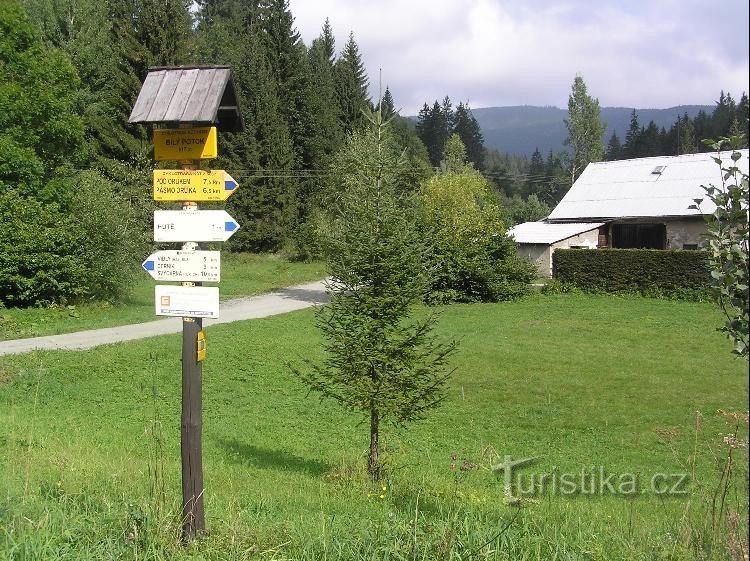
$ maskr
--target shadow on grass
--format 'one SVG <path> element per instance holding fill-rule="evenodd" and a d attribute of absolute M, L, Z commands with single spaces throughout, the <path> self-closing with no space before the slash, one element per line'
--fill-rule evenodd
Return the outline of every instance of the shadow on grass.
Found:
<path fill-rule="evenodd" d="M 305 473 L 315 476 L 321 476 L 330 470 L 330 466 L 326 462 L 304 458 L 278 450 L 274 450 L 244 443 L 234 439 L 220 439 L 219 443 L 232 461 L 243 464 L 249 464 L 260 468 Z"/>

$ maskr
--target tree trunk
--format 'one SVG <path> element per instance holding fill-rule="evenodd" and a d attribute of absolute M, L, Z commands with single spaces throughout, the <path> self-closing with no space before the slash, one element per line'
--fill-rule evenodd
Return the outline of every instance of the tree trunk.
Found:
<path fill-rule="evenodd" d="M 371 404 L 370 441 L 370 448 L 368 462 L 368 473 L 373 481 L 379 481 L 381 477 L 379 455 L 379 444 L 378 440 L 379 430 L 379 414 L 373 403 Z"/>

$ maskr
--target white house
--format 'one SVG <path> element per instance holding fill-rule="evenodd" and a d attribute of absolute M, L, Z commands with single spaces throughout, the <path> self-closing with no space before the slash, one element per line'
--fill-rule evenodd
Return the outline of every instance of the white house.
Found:
<path fill-rule="evenodd" d="M 677 156 L 666 156 L 593 163 L 589 164 L 548 218 L 540 222 L 519 224 L 508 232 L 519 245 L 519 253 L 536 261 L 543 276 L 551 276 L 551 262 L 553 250 L 559 247 L 580 247 L 595 241 L 593 247 L 610 248 L 695 249 L 701 244 L 705 228 L 704 215 L 712 213 L 716 209 L 706 197 L 702 185 L 722 185 L 722 172 L 714 159 L 717 153 L 702 153 Z M 743 149 L 737 165 L 744 173 L 748 173 L 748 149 Z M 720 155 L 725 166 L 731 164 L 730 152 L 724 152 Z M 570 230 L 561 229 L 562 225 L 569 226 Z"/>

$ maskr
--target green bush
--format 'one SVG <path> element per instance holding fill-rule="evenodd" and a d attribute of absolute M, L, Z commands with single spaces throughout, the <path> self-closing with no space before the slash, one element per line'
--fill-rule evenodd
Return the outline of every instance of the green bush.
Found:
<path fill-rule="evenodd" d="M 42 203 L 33 199 L 24 198 L 15 191 L 10 190 L 0 193 L 0 300 L 7 306 L 21 306 L 42 305 L 78 299 L 85 294 L 85 265 L 79 257 L 79 247 L 83 241 L 80 230 L 73 219 L 62 213 L 58 205 Z"/>
<path fill-rule="evenodd" d="M 587 292 L 638 293 L 650 296 L 663 296 L 695 298 L 706 294 L 710 283 L 710 274 L 708 269 L 706 252 L 700 251 L 633 249 L 556 249 L 553 255 L 554 278 L 562 284 L 573 285 Z"/>
<path fill-rule="evenodd" d="M 122 296 L 131 275 L 137 271 L 137 262 L 145 250 L 143 228 L 136 228 L 129 207 L 112 193 L 108 183 L 94 172 L 84 172 L 68 180 L 62 180 L 55 186 L 56 200 L 44 202 L 24 196 L 14 189 L 0 193 L 0 301 L 6 306 L 41 306 L 57 303 L 72 303 L 87 299 L 113 300 Z"/>
<path fill-rule="evenodd" d="M 453 301 L 494 301 L 512 299 L 528 293 L 528 284 L 536 277 L 535 269 L 529 262 L 519 257 L 514 243 L 505 236 L 498 201 L 487 182 L 478 172 L 468 168 L 462 171 L 441 173 L 424 182 L 420 190 L 424 231 L 431 247 L 429 258 L 433 277 L 428 302 L 441 303 Z"/>
<path fill-rule="evenodd" d="M 141 272 L 139 264 L 148 251 L 152 233 L 149 229 L 149 222 L 142 220 L 131 206 L 113 191 L 113 186 L 96 172 L 83 172 L 75 177 L 71 186 L 73 194 L 66 210 L 75 220 L 80 231 L 82 240 L 77 252 L 85 267 L 85 298 L 110 301 L 122 298 L 132 278 Z"/>

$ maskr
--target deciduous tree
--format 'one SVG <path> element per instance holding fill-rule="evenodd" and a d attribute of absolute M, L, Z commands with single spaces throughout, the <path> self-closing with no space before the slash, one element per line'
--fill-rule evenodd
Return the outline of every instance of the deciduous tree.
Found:
<path fill-rule="evenodd" d="M 598 99 L 593 97 L 588 94 L 586 85 L 582 77 L 577 75 L 574 80 L 568 103 L 568 117 L 565 121 L 568 133 L 565 143 L 571 150 L 568 168 L 572 184 L 587 165 L 591 162 L 601 161 L 604 156 L 603 135 L 605 130 L 605 126 L 601 119 L 601 113 Z"/>

